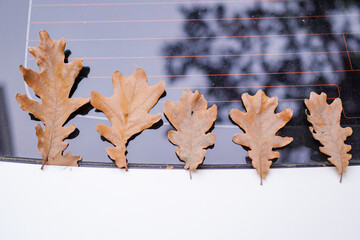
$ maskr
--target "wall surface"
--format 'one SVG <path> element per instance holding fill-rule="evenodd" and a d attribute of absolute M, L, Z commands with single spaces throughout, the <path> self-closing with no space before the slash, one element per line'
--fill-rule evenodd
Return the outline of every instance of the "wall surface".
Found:
<path fill-rule="evenodd" d="M 359 226 L 360 218 L 360 193 L 358 185 L 360 181 L 360 167 L 349 167 L 341 184 L 334 168 L 272 169 L 263 186 L 259 186 L 259 178 L 254 170 L 200 170 L 193 175 L 193 180 L 189 179 L 188 172 L 183 170 L 161 170 L 131 169 L 127 172 L 117 169 L 81 168 L 47 166 L 42 172 L 39 165 L 31 165 L 0 162 L 0 239 L 159 239 L 320 239 L 334 240 L 341 239 L 358 239 L 360 232 Z"/>

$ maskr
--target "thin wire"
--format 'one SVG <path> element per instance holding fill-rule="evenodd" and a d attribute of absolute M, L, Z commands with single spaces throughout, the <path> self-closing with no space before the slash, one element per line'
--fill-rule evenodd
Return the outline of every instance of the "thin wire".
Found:
<path fill-rule="evenodd" d="M 195 2 L 191 1 L 183 2 L 157 2 L 131 3 L 130 2 L 126 3 L 86 3 L 80 4 L 82 3 L 64 4 L 35 4 L 32 6 L 37 7 L 64 7 L 83 6 L 115 6 L 142 5 L 169 5 L 190 4 L 194 4 L 194 3 L 199 4 L 203 4 L 224 3 L 235 3 L 256 2 L 291 2 L 291 0 L 254 0 L 236 1 L 232 0 L 224 1 L 226 0 L 222 1 L 203 1 Z"/>
<path fill-rule="evenodd" d="M 28 52 L 28 48 L 30 29 L 31 14 L 32 8 L 32 0 L 29 1 L 28 17 L 27 28 L 26 37 L 25 52 L 24 67 L 27 68 Z M 29 99 L 34 100 L 31 95 L 29 89 L 29 88 L 25 81 L 24 82 L 25 87 L 26 95 Z"/>

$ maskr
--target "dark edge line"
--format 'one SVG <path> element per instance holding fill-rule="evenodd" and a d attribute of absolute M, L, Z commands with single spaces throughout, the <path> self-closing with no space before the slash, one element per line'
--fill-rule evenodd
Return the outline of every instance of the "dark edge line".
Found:
<path fill-rule="evenodd" d="M 132 163 L 128 163 L 128 168 L 153 169 L 169 169 L 167 170 L 176 169 L 183 169 L 185 164 L 150 164 Z M 271 168 L 294 168 L 317 167 L 335 167 L 329 162 L 325 162 L 313 163 L 300 163 L 278 164 L 275 163 L 271 165 Z M 253 168 L 251 164 L 205 164 L 199 166 L 198 169 L 251 169 Z M 33 164 L 42 165 L 42 159 L 29 158 L 13 157 L 6 157 L 0 156 L 0 162 L 9 162 L 20 163 Z M 87 167 L 110 168 L 117 168 L 115 163 L 90 162 L 80 162 L 78 167 Z M 349 160 L 349 166 L 356 166 L 360 165 L 360 160 Z"/>

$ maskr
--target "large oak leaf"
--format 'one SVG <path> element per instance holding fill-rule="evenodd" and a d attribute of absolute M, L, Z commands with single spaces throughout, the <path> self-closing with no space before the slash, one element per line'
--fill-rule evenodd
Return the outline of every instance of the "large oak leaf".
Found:
<path fill-rule="evenodd" d="M 233 140 L 236 143 L 251 148 L 248 152 L 250 158 L 251 158 L 253 167 L 256 168 L 262 183 L 262 179 L 265 178 L 269 171 L 272 162 L 271 160 L 279 157 L 281 153 L 273 151 L 273 148 L 278 148 L 283 147 L 292 142 L 293 138 L 289 137 L 281 137 L 275 135 L 280 128 L 284 127 L 287 122 L 291 119 L 293 112 L 291 109 L 286 109 L 279 113 L 275 114 L 274 112 L 278 104 L 278 100 L 277 97 L 268 98 L 263 91 L 259 90 L 253 97 L 246 93 L 242 94 L 242 100 L 247 112 L 245 113 L 237 109 L 232 109 L 230 112 L 231 119 L 243 129 L 246 133 L 239 133 L 234 135 Z"/>
<path fill-rule="evenodd" d="M 208 104 L 203 95 L 199 94 L 196 90 L 194 94 L 190 89 L 185 89 L 180 99 L 179 103 L 169 100 L 166 101 L 164 107 L 164 112 L 171 124 L 175 127 L 177 131 L 171 130 L 168 133 L 168 137 L 171 142 L 180 147 L 176 149 L 176 153 L 181 160 L 185 162 L 184 169 L 189 169 L 191 175 L 191 171 L 195 171 L 198 165 L 202 163 L 206 152 L 206 148 L 214 144 L 215 140 L 215 135 L 212 133 L 206 133 L 211 127 L 216 119 L 217 113 L 217 106 L 213 105 L 211 108 L 207 109 Z"/>
<path fill-rule="evenodd" d="M 127 169 L 127 163 L 125 154 L 127 141 L 134 135 L 150 127 L 161 119 L 162 115 L 161 113 L 155 114 L 148 114 L 149 110 L 156 104 L 159 98 L 163 93 L 165 89 L 165 82 L 162 81 L 153 86 L 148 85 L 145 72 L 139 68 L 129 77 L 125 79 L 119 71 L 114 72 L 112 77 L 113 89 L 113 96 L 109 97 L 106 97 L 95 91 L 92 91 L 91 98 L 91 104 L 96 108 L 102 111 L 109 120 L 112 126 L 110 127 L 103 124 L 98 124 L 96 129 L 100 134 L 111 142 L 116 147 L 109 147 L 105 149 L 111 159 L 113 159 L 118 167 Z"/>
<path fill-rule="evenodd" d="M 89 102 L 90 98 L 69 98 L 70 92 L 76 78 L 82 68 L 82 59 L 77 59 L 70 63 L 64 63 L 65 38 L 57 41 L 51 40 L 47 32 L 43 30 L 39 33 L 41 41 L 38 46 L 29 48 L 29 52 L 34 56 L 40 70 L 40 74 L 34 71 L 20 66 L 20 70 L 22 73 L 25 81 L 35 94 L 41 98 L 41 103 L 30 99 L 24 94 L 17 94 L 16 98 L 23 110 L 32 114 L 44 123 L 45 129 L 42 128 L 40 124 L 36 125 L 36 134 L 38 138 L 38 149 L 42 157 L 42 167 L 46 164 L 77 166 L 77 162 L 81 159 L 81 156 L 72 156 L 70 152 L 63 155 L 61 154 L 69 144 L 63 141 L 70 134 L 76 129 L 75 125 L 62 127 L 71 114 L 80 107 Z"/>
<path fill-rule="evenodd" d="M 344 128 L 340 127 L 340 121 L 342 110 L 342 103 L 340 98 L 335 99 L 330 105 L 326 103 L 327 96 L 325 93 L 317 94 L 311 91 L 310 99 L 305 99 L 304 102 L 310 113 L 309 115 L 306 111 L 308 121 L 312 124 L 309 128 L 314 138 L 320 142 L 324 146 L 319 148 L 321 152 L 329 156 L 328 160 L 335 165 L 339 174 L 341 174 L 340 181 L 341 182 L 343 173 L 348 165 L 352 155 L 347 153 L 351 150 L 351 146 L 344 143 L 348 136 L 352 136 L 352 128 L 348 127 Z"/>

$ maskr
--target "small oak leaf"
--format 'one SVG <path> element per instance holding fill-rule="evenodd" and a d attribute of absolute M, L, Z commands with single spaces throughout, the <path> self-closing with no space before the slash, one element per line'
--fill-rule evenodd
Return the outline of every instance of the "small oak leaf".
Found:
<path fill-rule="evenodd" d="M 126 78 L 118 71 L 114 72 L 112 77 L 113 89 L 113 96 L 109 97 L 105 97 L 96 91 L 92 91 L 91 96 L 91 104 L 97 109 L 101 110 L 109 120 L 112 126 L 110 127 L 103 124 L 98 124 L 96 128 L 100 135 L 109 140 L 115 147 L 107 147 L 106 151 L 112 160 L 113 159 L 118 167 L 127 169 L 127 163 L 125 154 L 127 141 L 134 135 L 150 127 L 161 119 L 162 113 L 154 114 L 148 114 L 149 110 L 155 105 L 165 89 L 165 82 L 162 81 L 153 86 L 148 85 L 145 72 L 139 67 L 130 77 Z"/>
<path fill-rule="evenodd" d="M 268 98 L 262 90 L 259 90 L 253 97 L 246 93 L 245 92 L 242 96 L 243 103 L 247 112 L 245 113 L 237 109 L 232 109 L 230 112 L 230 118 L 246 132 L 244 133 L 239 133 L 234 135 L 233 140 L 235 143 L 251 148 L 248 152 L 250 158 L 251 158 L 253 167 L 255 168 L 260 176 L 261 185 L 262 183 L 262 179 L 265 178 L 269 171 L 273 159 L 280 157 L 280 152 L 273 152 L 273 148 L 279 148 L 287 145 L 294 139 L 290 137 L 283 137 L 275 135 L 279 129 L 285 126 L 287 122 L 291 119 L 293 112 L 291 109 L 286 109 L 279 113 L 275 114 L 274 112 L 278 104 L 278 100 L 277 97 Z"/>
<path fill-rule="evenodd" d="M 217 113 L 217 106 L 213 105 L 211 108 L 207 109 L 207 102 L 204 97 L 196 91 L 194 93 L 189 89 L 185 89 L 180 99 L 179 103 L 169 100 L 166 101 L 164 107 L 164 112 L 171 124 L 175 127 L 177 131 L 171 130 L 168 133 L 168 137 L 171 142 L 179 147 L 176 149 L 176 153 L 181 160 L 185 162 L 184 169 L 189 169 L 191 175 L 191 171 L 195 171 L 198 165 L 202 163 L 206 152 L 206 148 L 214 144 L 215 140 L 215 135 L 212 133 L 206 133 L 211 127 L 216 119 Z"/>
<path fill-rule="evenodd" d="M 330 105 L 326 103 L 327 96 L 325 93 L 317 94 L 311 91 L 310 99 L 305 99 L 304 102 L 310 113 L 309 115 L 306 111 L 308 121 L 313 125 L 309 127 L 309 129 L 315 139 L 319 141 L 324 146 L 319 148 L 321 152 L 329 156 L 328 160 L 335 165 L 339 174 L 341 174 L 340 181 L 341 183 L 343 173 L 348 165 L 352 155 L 347 153 L 351 150 L 351 146 L 344 143 L 348 136 L 352 136 L 352 128 L 349 127 L 343 128 L 340 125 L 341 112 L 343 111 L 341 99 L 339 98 L 335 99 Z"/>
<path fill-rule="evenodd" d="M 32 114 L 44 123 L 45 129 L 42 128 L 40 124 L 36 125 L 36 134 L 38 138 L 38 149 L 42 157 L 42 167 L 46 164 L 50 164 L 72 166 L 77 166 L 77 162 L 81 160 L 81 156 L 72 156 L 70 152 L 61 155 L 69 144 L 63 141 L 70 134 L 76 129 L 75 125 L 63 127 L 66 121 L 72 113 L 85 104 L 89 102 L 90 98 L 69 98 L 70 92 L 76 78 L 82 68 L 82 59 L 77 59 L 70 63 L 64 63 L 65 38 L 57 41 L 51 40 L 47 32 L 43 30 L 39 33 L 41 41 L 38 46 L 29 48 L 29 52 L 34 56 L 41 73 L 26 68 L 20 65 L 20 70 L 22 73 L 25 81 L 35 94 L 41 98 L 41 103 L 30 99 L 24 94 L 17 94 L 16 99 L 19 103 L 22 109 Z"/>

